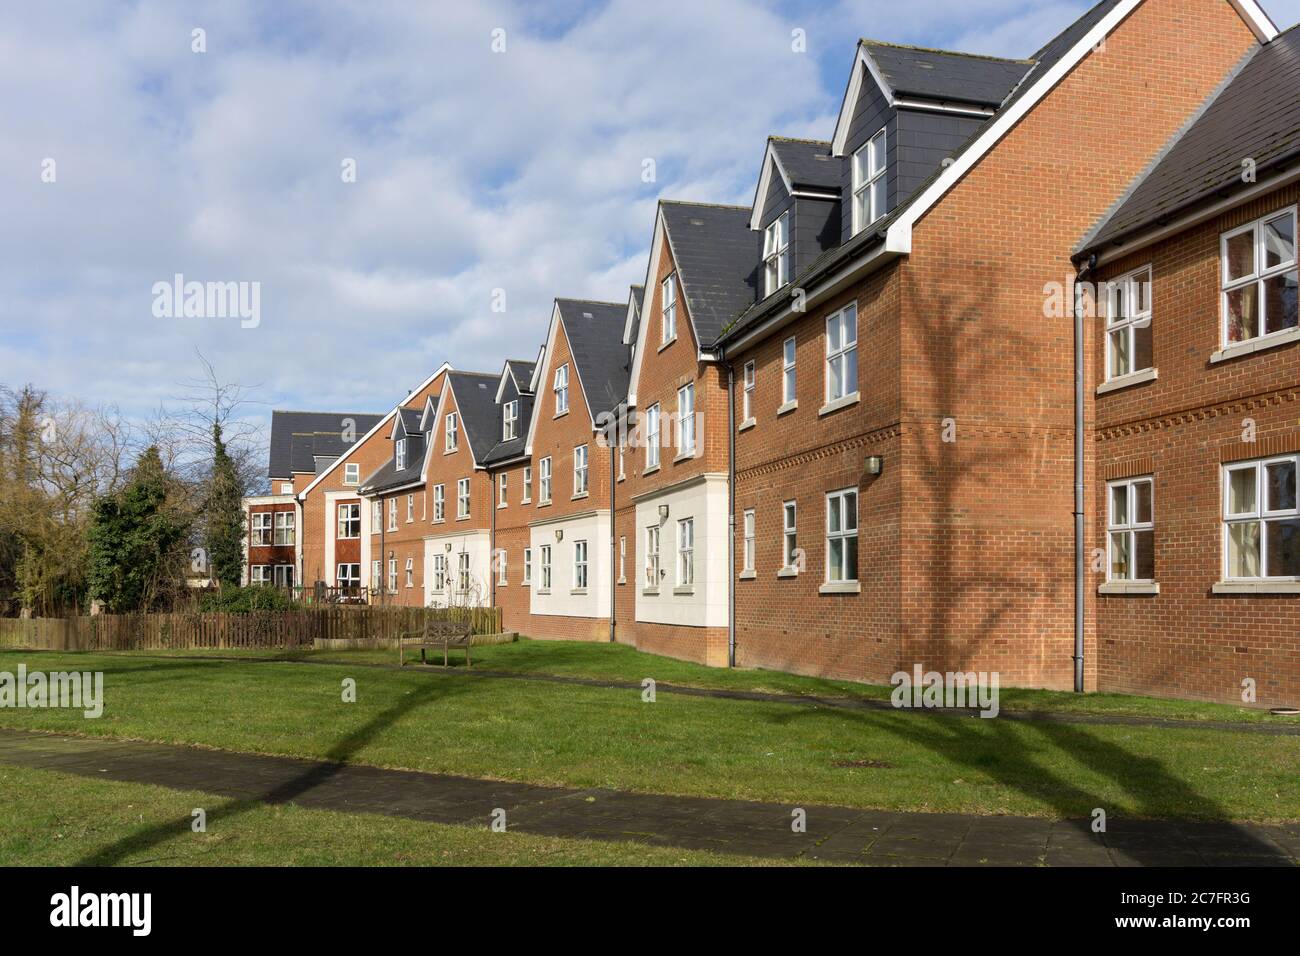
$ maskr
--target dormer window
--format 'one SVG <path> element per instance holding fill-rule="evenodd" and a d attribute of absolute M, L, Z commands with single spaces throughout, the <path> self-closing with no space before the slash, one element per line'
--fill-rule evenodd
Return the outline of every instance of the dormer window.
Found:
<path fill-rule="evenodd" d="M 404 437 L 396 441 L 395 460 L 396 469 L 400 470 L 406 468 L 406 449 L 407 441 Z"/>
<path fill-rule="evenodd" d="M 853 176 L 853 230 L 855 234 L 865 228 L 885 214 L 886 132 L 882 129 L 853 154 L 852 166 Z"/>
<path fill-rule="evenodd" d="M 507 441 L 516 438 L 519 412 L 519 402 L 515 400 L 503 404 L 503 419 L 502 440 Z"/>
<path fill-rule="evenodd" d="M 765 295 L 771 295 L 789 281 L 789 244 L 788 227 L 789 213 L 785 212 L 766 228 L 764 236 Z"/>
<path fill-rule="evenodd" d="M 445 423 L 444 427 L 445 435 L 445 452 L 452 452 L 456 450 L 458 446 L 458 422 L 456 413 L 449 413 L 445 418 Z"/>
<path fill-rule="evenodd" d="M 557 368 L 554 376 L 555 412 L 557 416 L 566 413 L 568 409 L 569 366 L 565 364 Z"/>
<path fill-rule="evenodd" d="M 665 278 L 662 283 L 662 307 L 661 344 L 667 344 L 676 338 L 676 309 L 677 301 L 676 278 L 675 273 Z"/>

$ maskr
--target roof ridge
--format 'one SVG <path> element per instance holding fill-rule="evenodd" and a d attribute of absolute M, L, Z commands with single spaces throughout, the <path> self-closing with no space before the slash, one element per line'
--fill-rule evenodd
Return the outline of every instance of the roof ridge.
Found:
<path fill-rule="evenodd" d="M 272 409 L 272 414 L 300 414 L 323 415 L 349 414 L 372 415 L 379 416 L 385 413 L 357 412 L 317 411 L 309 410 L 287 409 Z"/>
<path fill-rule="evenodd" d="M 949 50 L 866 38 L 861 38 L 861 42 L 865 44 L 925 53 L 929 53 L 1006 63 L 1023 64 L 1031 64 L 1037 61 L 1033 58 L 1011 58 L 953 50 Z"/>
<path fill-rule="evenodd" d="M 556 302 L 565 302 L 584 303 L 600 305 L 604 305 L 621 308 L 626 308 L 626 302 L 615 302 L 604 300 L 589 299 L 568 297 L 557 297 Z"/>
<path fill-rule="evenodd" d="M 749 211 L 753 208 L 748 206 L 728 204 L 662 198 L 658 201 L 662 205 L 675 205 L 713 208 L 735 210 L 744 210 Z"/>
<path fill-rule="evenodd" d="M 769 141 L 774 141 L 798 143 L 813 145 L 821 145 L 828 146 L 832 145 L 830 140 L 819 140 L 797 137 L 792 137 L 771 134 L 768 136 Z"/>

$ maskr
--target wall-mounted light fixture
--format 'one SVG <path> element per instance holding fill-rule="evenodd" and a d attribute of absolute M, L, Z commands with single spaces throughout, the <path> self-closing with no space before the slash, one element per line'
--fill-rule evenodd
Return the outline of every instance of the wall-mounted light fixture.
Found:
<path fill-rule="evenodd" d="M 666 522 L 669 516 L 669 504 L 660 504 L 658 507 L 658 515 L 661 523 Z"/>
<path fill-rule="evenodd" d="M 446 553 L 451 553 L 453 546 L 451 542 L 445 542 L 444 548 Z"/>
<path fill-rule="evenodd" d="M 556 529 L 555 534 L 555 540 L 558 542 L 563 540 L 563 536 L 564 534 L 563 529 Z"/>
<path fill-rule="evenodd" d="M 867 474 L 874 477 L 880 475 L 883 469 L 883 457 L 876 455 L 871 455 L 866 458 L 865 466 Z"/>

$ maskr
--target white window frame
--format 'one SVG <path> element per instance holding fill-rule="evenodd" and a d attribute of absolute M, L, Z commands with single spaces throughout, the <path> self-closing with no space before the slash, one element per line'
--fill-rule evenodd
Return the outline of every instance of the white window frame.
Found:
<path fill-rule="evenodd" d="M 337 531 L 337 540 L 351 540 L 360 538 L 360 502 L 340 503 L 336 512 L 338 524 Z M 346 534 L 350 527 L 355 521 L 356 534 Z"/>
<path fill-rule="evenodd" d="M 539 504 L 550 504 L 552 497 L 552 458 L 548 456 L 541 459 L 539 463 Z"/>
<path fill-rule="evenodd" d="M 782 570 L 794 570 L 795 564 L 798 536 L 797 527 L 797 503 L 794 499 L 782 502 Z"/>
<path fill-rule="evenodd" d="M 271 546 L 273 541 L 273 532 L 274 520 L 272 512 L 253 512 L 251 526 L 252 537 L 251 546 Z"/>
<path fill-rule="evenodd" d="M 507 585 L 507 550 L 503 548 L 496 551 L 497 565 L 497 585 L 502 586 Z"/>
<path fill-rule="evenodd" d="M 787 209 L 764 229 L 764 297 L 772 295 L 790 281 L 790 257 L 789 212 Z"/>
<path fill-rule="evenodd" d="M 743 539 L 743 549 L 742 572 L 754 573 L 756 560 L 756 514 L 754 509 L 746 509 L 743 513 L 742 525 Z"/>
<path fill-rule="evenodd" d="M 414 520 L 414 494 L 408 494 L 406 502 L 406 522 L 411 524 Z"/>
<path fill-rule="evenodd" d="M 589 459 L 588 446 L 584 444 L 574 448 L 573 496 L 587 495 L 589 488 Z"/>
<path fill-rule="evenodd" d="M 522 584 L 527 586 L 532 584 L 532 547 L 525 547 L 523 550 L 523 575 Z"/>
<path fill-rule="evenodd" d="M 456 584 L 458 593 L 467 594 L 471 589 L 472 579 L 471 554 L 467 551 L 458 551 L 457 575 Z"/>
<path fill-rule="evenodd" d="M 756 367 L 754 361 L 749 361 L 744 366 L 742 376 L 742 407 L 741 426 L 753 420 L 753 407 L 756 379 Z"/>
<path fill-rule="evenodd" d="M 884 215 L 887 202 L 887 136 L 886 129 L 882 128 L 854 152 L 851 160 L 853 181 L 852 212 L 853 235 L 855 235 Z"/>
<path fill-rule="evenodd" d="M 1268 524 L 1300 520 L 1300 507 L 1285 509 L 1269 508 L 1267 473 L 1269 466 L 1291 463 L 1300 482 L 1300 454 L 1290 453 L 1258 459 L 1223 463 L 1222 498 L 1223 503 L 1222 558 L 1223 581 L 1266 583 L 1300 582 L 1300 576 L 1270 575 L 1268 565 Z M 1257 576 L 1238 576 L 1230 574 L 1229 549 L 1231 529 L 1236 525 L 1258 524 L 1259 528 L 1257 539 L 1259 572 Z M 1238 513 L 1231 513 L 1230 485 L 1232 472 L 1254 469 L 1254 508 Z M 1300 506 L 1300 495 L 1297 495 L 1297 506 Z"/>
<path fill-rule="evenodd" d="M 646 468 L 650 469 L 660 466 L 660 444 L 661 410 L 659 403 L 655 403 L 646 409 Z"/>
<path fill-rule="evenodd" d="M 406 458 L 407 438 L 401 438 L 396 440 L 395 449 L 395 466 L 397 470 L 403 470 L 406 466 Z"/>
<path fill-rule="evenodd" d="M 573 591 L 586 591 L 588 584 L 588 549 L 586 540 L 576 540 L 573 544 Z"/>
<path fill-rule="evenodd" d="M 353 462 L 345 462 L 344 481 L 344 485 L 355 485 L 359 483 L 359 463 Z"/>
<path fill-rule="evenodd" d="M 1107 482 L 1106 514 L 1107 518 L 1107 563 L 1106 572 L 1108 581 L 1131 583 L 1155 583 L 1156 577 L 1142 578 L 1137 577 L 1136 542 L 1138 533 L 1152 533 L 1152 559 L 1154 568 L 1154 540 L 1156 505 L 1153 475 L 1144 475 Z M 1120 577 L 1115 574 L 1116 542 L 1117 537 L 1123 537 L 1127 543 L 1127 553 L 1129 561 L 1128 576 Z M 1143 485 L 1149 486 L 1151 509 L 1151 521 L 1140 521 L 1137 515 L 1137 489 Z M 1115 493 L 1120 488 L 1125 489 L 1124 515 L 1116 514 Z"/>
<path fill-rule="evenodd" d="M 456 451 L 458 447 L 458 415 L 454 412 L 450 412 L 445 416 L 444 423 L 444 452 L 448 453 Z"/>
<path fill-rule="evenodd" d="M 293 486 L 292 482 L 282 482 L 280 485 L 280 494 L 285 495 L 293 494 Z"/>
<path fill-rule="evenodd" d="M 288 588 L 290 589 L 294 587 L 294 565 L 290 564 L 280 564 L 273 567 L 273 582 L 275 587 L 280 588 Z"/>
<path fill-rule="evenodd" d="M 272 574 L 270 565 L 250 565 L 249 572 L 249 585 L 265 586 L 272 584 Z"/>
<path fill-rule="evenodd" d="M 467 478 L 460 478 L 457 483 L 457 518 L 460 519 L 468 518 L 470 514 L 470 480 Z"/>
<path fill-rule="evenodd" d="M 677 285 L 675 272 L 666 277 L 661 283 L 662 299 L 661 345 L 666 345 L 676 338 Z"/>
<path fill-rule="evenodd" d="M 566 414 L 569 408 L 568 396 L 569 374 L 569 366 L 565 362 L 554 371 L 553 389 L 555 397 L 555 416 Z"/>
<path fill-rule="evenodd" d="M 395 557 L 390 557 L 388 561 L 388 592 L 395 595 L 397 592 L 397 561 Z"/>
<path fill-rule="evenodd" d="M 656 524 L 647 526 L 645 532 L 646 550 L 645 548 L 644 572 L 645 576 L 644 583 L 646 590 L 658 591 L 661 576 L 660 571 L 660 527 Z"/>
<path fill-rule="evenodd" d="M 446 553 L 434 553 L 433 580 L 434 585 L 433 590 L 437 593 L 443 593 L 447 591 L 449 580 L 447 557 Z"/>
<path fill-rule="evenodd" d="M 1107 291 L 1107 323 L 1105 349 L 1105 376 L 1108 381 L 1151 369 L 1154 362 L 1154 351 L 1152 347 L 1151 364 L 1139 367 L 1135 364 L 1137 359 L 1136 337 L 1139 329 L 1150 329 L 1152 321 L 1152 266 L 1147 264 L 1124 275 L 1111 282 Z M 1120 335 L 1127 350 L 1130 366 L 1125 372 L 1117 369 L 1115 341 Z"/>
<path fill-rule="evenodd" d="M 376 498 L 371 500 L 371 522 L 372 528 L 371 533 L 376 534 L 380 533 L 383 527 L 383 516 L 382 499 Z"/>
<path fill-rule="evenodd" d="M 336 564 L 335 586 L 339 588 L 360 588 L 360 564 L 352 562 L 342 562 Z"/>
<path fill-rule="evenodd" d="M 370 588 L 377 590 L 379 589 L 382 576 L 382 559 L 377 558 L 372 560 L 371 569 L 371 577 Z"/>
<path fill-rule="evenodd" d="M 434 486 L 434 508 L 433 521 L 438 522 L 445 521 L 445 485 L 440 483 Z"/>
<path fill-rule="evenodd" d="M 414 567 L 414 561 L 413 557 L 407 556 L 404 569 L 405 573 L 405 586 L 408 588 L 414 588 L 414 583 L 413 573 Z"/>
<path fill-rule="evenodd" d="M 824 394 L 827 403 L 847 400 L 858 393 L 857 336 L 857 303 L 851 303 L 826 318 L 825 325 L 825 337 L 826 355 L 824 368 L 825 388 Z M 837 394 L 833 389 L 833 370 L 839 368 L 840 389 Z M 849 378 L 847 368 L 850 362 L 850 355 L 852 364 L 852 389 L 848 388 Z M 833 338 L 838 340 L 838 346 L 832 347 Z M 848 340 L 846 334 L 852 331 L 852 341 Z"/>
<path fill-rule="evenodd" d="M 513 400 L 503 404 L 503 416 L 502 441 L 512 440 L 517 437 L 517 430 L 519 407 L 519 400 Z"/>
<path fill-rule="evenodd" d="M 539 591 L 545 593 L 549 593 L 551 589 L 552 578 L 551 545 L 540 545 L 540 551 L 539 562 L 541 574 Z"/>
<path fill-rule="evenodd" d="M 296 538 L 296 516 L 294 511 L 275 512 L 274 517 L 273 544 L 277 546 L 291 546 L 295 544 Z"/>
<path fill-rule="evenodd" d="M 531 465 L 525 465 L 522 470 L 522 494 L 521 503 L 526 504 L 531 503 L 532 487 L 532 469 Z"/>
<path fill-rule="evenodd" d="M 826 556 L 825 561 L 825 581 L 829 584 L 850 584 L 858 582 L 858 576 L 832 578 L 832 544 L 837 541 L 841 542 L 841 555 L 846 553 L 844 542 L 852 539 L 855 556 L 855 564 L 860 574 L 860 554 L 858 550 L 858 489 L 854 487 L 837 490 L 826 494 L 825 531 Z M 839 531 L 831 531 L 831 510 L 833 501 L 840 501 L 841 527 Z M 852 517 L 853 525 L 851 529 L 847 527 L 845 519 L 850 513 L 847 507 L 847 499 L 851 495 L 853 499 Z M 845 563 L 841 556 L 841 566 Z"/>
<path fill-rule="evenodd" d="M 388 509 L 388 522 L 387 531 L 396 531 L 398 528 L 397 501 L 396 497 L 388 499 L 389 508 Z"/>
<path fill-rule="evenodd" d="M 1220 299 L 1222 348 L 1264 340 L 1296 330 L 1300 325 L 1286 327 L 1269 332 L 1265 331 L 1268 321 L 1265 285 L 1267 281 L 1291 273 L 1297 273 L 1297 260 L 1300 235 L 1297 231 L 1297 206 L 1290 206 L 1273 212 L 1245 225 L 1224 233 L 1221 237 L 1221 288 Z M 1231 293 L 1254 285 L 1255 290 L 1258 324 L 1257 335 L 1234 340 L 1230 339 L 1228 298 Z M 1285 217 L 1291 217 L 1292 253 L 1290 260 L 1265 268 L 1267 224 Z M 1228 247 L 1230 240 L 1248 233 L 1252 235 L 1253 272 L 1235 279 L 1229 279 Z"/>
<path fill-rule="evenodd" d="M 795 402 L 797 395 L 797 345 L 795 336 L 791 336 L 783 342 L 782 353 L 782 406 L 788 406 Z"/>
<path fill-rule="evenodd" d="M 695 390 L 694 383 L 687 383 L 678 389 L 677 406 L 677 432 L 678 452 L 679 456 L 693 456 L 696 451 Z"/>
<path fill-rule="evenodd" d="M 498 507 L 506 507 L 508 503 L 508 474 L 503 472 L 498 475 Z"/>
<path fill-rule="evenodd" d="M 626 536 L 620 536 L 619 541 L 619 564 L 618 583 L 625 583 L 626 550 L 627 540 Z"/>
<path fill-rule="evenodd" d="M 677 520 L 677 542 L 676 587 L 681 588 L 689 588 L 694 586 L 694 545 L 695 541 L 693 516 Z"/>

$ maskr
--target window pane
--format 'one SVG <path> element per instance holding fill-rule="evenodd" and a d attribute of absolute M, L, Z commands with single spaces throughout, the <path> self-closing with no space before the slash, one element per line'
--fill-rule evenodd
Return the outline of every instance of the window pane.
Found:
<path fill-rule="evenodd" d="M 1228 315 L 1227 333 L 1229 342 L 1238 342 L 1253 338 L 1259 334 L 1258 311 L 1258 283 L 1253 283 L 1245 287 L 1228 292 L 1226 298 Z"/>
<path fill-rule="evenodd" d="M 1254 273 L 1254 234 L 1252 229 L 1228 239 L 1226 243 L 1227 265 L 1227 278 L 1231 281 Z"/>
<path fill-rule="evenodd" d="M 1154 559 L 1154 530 L 1133 532 L 1134 544 L 1134 552 L 1133 557 L 1135 578 L 1142 580 L 1154 580 L 1155 576 Z"/>
<path fill-rule="evenodd" d="M 1128 507 L 1127 503 L 1128 485 L 1116 485 L 1111 488 L 1111 509 L 1110 524 L 1115 526 L 1128 524 Z"/>
<path fill-rule="evenodd" d="M 1267 571 L 1269 577 L 1300 577 L 1300 518 L 1266 522 L 1266 531 Z"/>
<path fill-rule="evenodd" d="M 1111 297 L 1110 319 L 1113 324 L 1129 319 L 1128 305 L 1129 301 L 1125 284 L 1120 284 L 1114 287 Z"/>
<path fill-rule="evenodd" d="M 844 392 L 841 373 L 842 356 L 838 356 L 829 360 L 828 364 L 829 386 L 829 391 L 828 398 L 832 400 L 843 396 Z"/>
<path fill-rule="evenodd" d="M 1128 580 L 1131 575 L 1130 536 L 1129 532 L 1112 532 L 1111 537 L 1111 578 L 1118 580 Z"/>
<path fill-rule="evenodd" d="M 1256 469 L 1253 467 L 1231 471 L 1229 475 L 1228 513 L 1233 515 L 1252 514 L 1257 510 L 1256 499 Z"/>
<path fill-rule="evenodd" d="M 1135 313 L 1144 313 L 1150 310 L 1151 306 L 1150 298 L 1151 286 L 1150 272 L 1144 272 L 1133 278 L 1132 285 L 1133 307 Z"/>
<path fill-rule="evenodd" d="M 1153 363 L 1152 348 L 1152 332 L 1150 323 L 1133 327 L 1133 365 L 1135 370 L 1141 370 L 1151 368 Z"/>
<path fill-rule="evenodd" d="M 1151 523 L 1153 519 L 1152 512 L 1152 485 L 1149 481 L 1133 484 L 1134 502 L 1134 523 Z"/>
<path fill-rule="evenodd" d="M 1299 273 L 1294 271 L 1267 279 L 1264 283 L 1266 334 L 1296 327 L 1298 322 L 1297 303 L 1297 286 Z"/>
<path fill-rule="evenodd" d="M 855 536 L 844 539 L 843 543 L 844 551 L 844 574 L 843 576 L 845 580 L 854 580 L 858 577 L 857 554 L 857 538 Z"/>
<path fill-rule="evenodd" d="M 834 581 L 844 580 L 843 556 L 844 546 L 844 539 L 834 539 L 829 542 L 829 553 L 830 557 L 829 568 L 829 580 Z"/>
<path fill-rule="evenodd" d="M 1296 465 L 1294 461 L 1269 464 L 1266 469 L 1265 487 L 1266 491 L 1266 509 L 1270 511 L 1296 510 Z"/>
<path fill-rule="evenodd" d="M 1295 227 L 1293 218 L 1289 213 L 1264 224 L 1264 268 L 1271 268 L 1295 260 Z"/>
<path fill-rule="evenodd" d="M 857 531 L 857 496 L 856 492 L 848 492 L 844 496 L 843 514 L 845 531 Z"/>
<path fill-rule="evenodd" d="M 857 371 L 856 350 L 855 348 L 845 353 L 842 383 L 842 388 L 845 395 L 857 389 Z"/>
<path fill-rule="evenodd" d="M 866 218 L 873 221 L 883 215 L 885 210 L 885 196 L 886 180 L 883 176 L 871 184 L 871 211 Z"/>
<path fill-rule="evenodd" d="M 838 317 L 828 320 L 827 327 L 827 346 L 829 352 L 835 352 L 839 350 L 841 346 L 840 333 L 840 323 Z"/>
<path fill-rule="evenodd" d="M 837 533 L 841 531 L 841 500 L 837 497 L 828 498 L 828 530 L 832 533 Z"/>
<path fill-rule="evenodd" d="M 1228 539 L 1228 572 L 1230 577 L 1242 578 L 1247 577 L 1258 577 L 1260 573 L 1259 552 L 1259 539 L 1260 529 L 1259 522 L 1243 522 L 1230 525 Z"/>
<path fill-rule="evenodd" d="M 1110 353 L 1110 370 L 1112 376 L 1121 376 L 1127 374 L 1131 371 L 1131 361 L 1129 351 L 1129 333 L 1128 328 L 1122 328 L 1109 333 Z"/>

